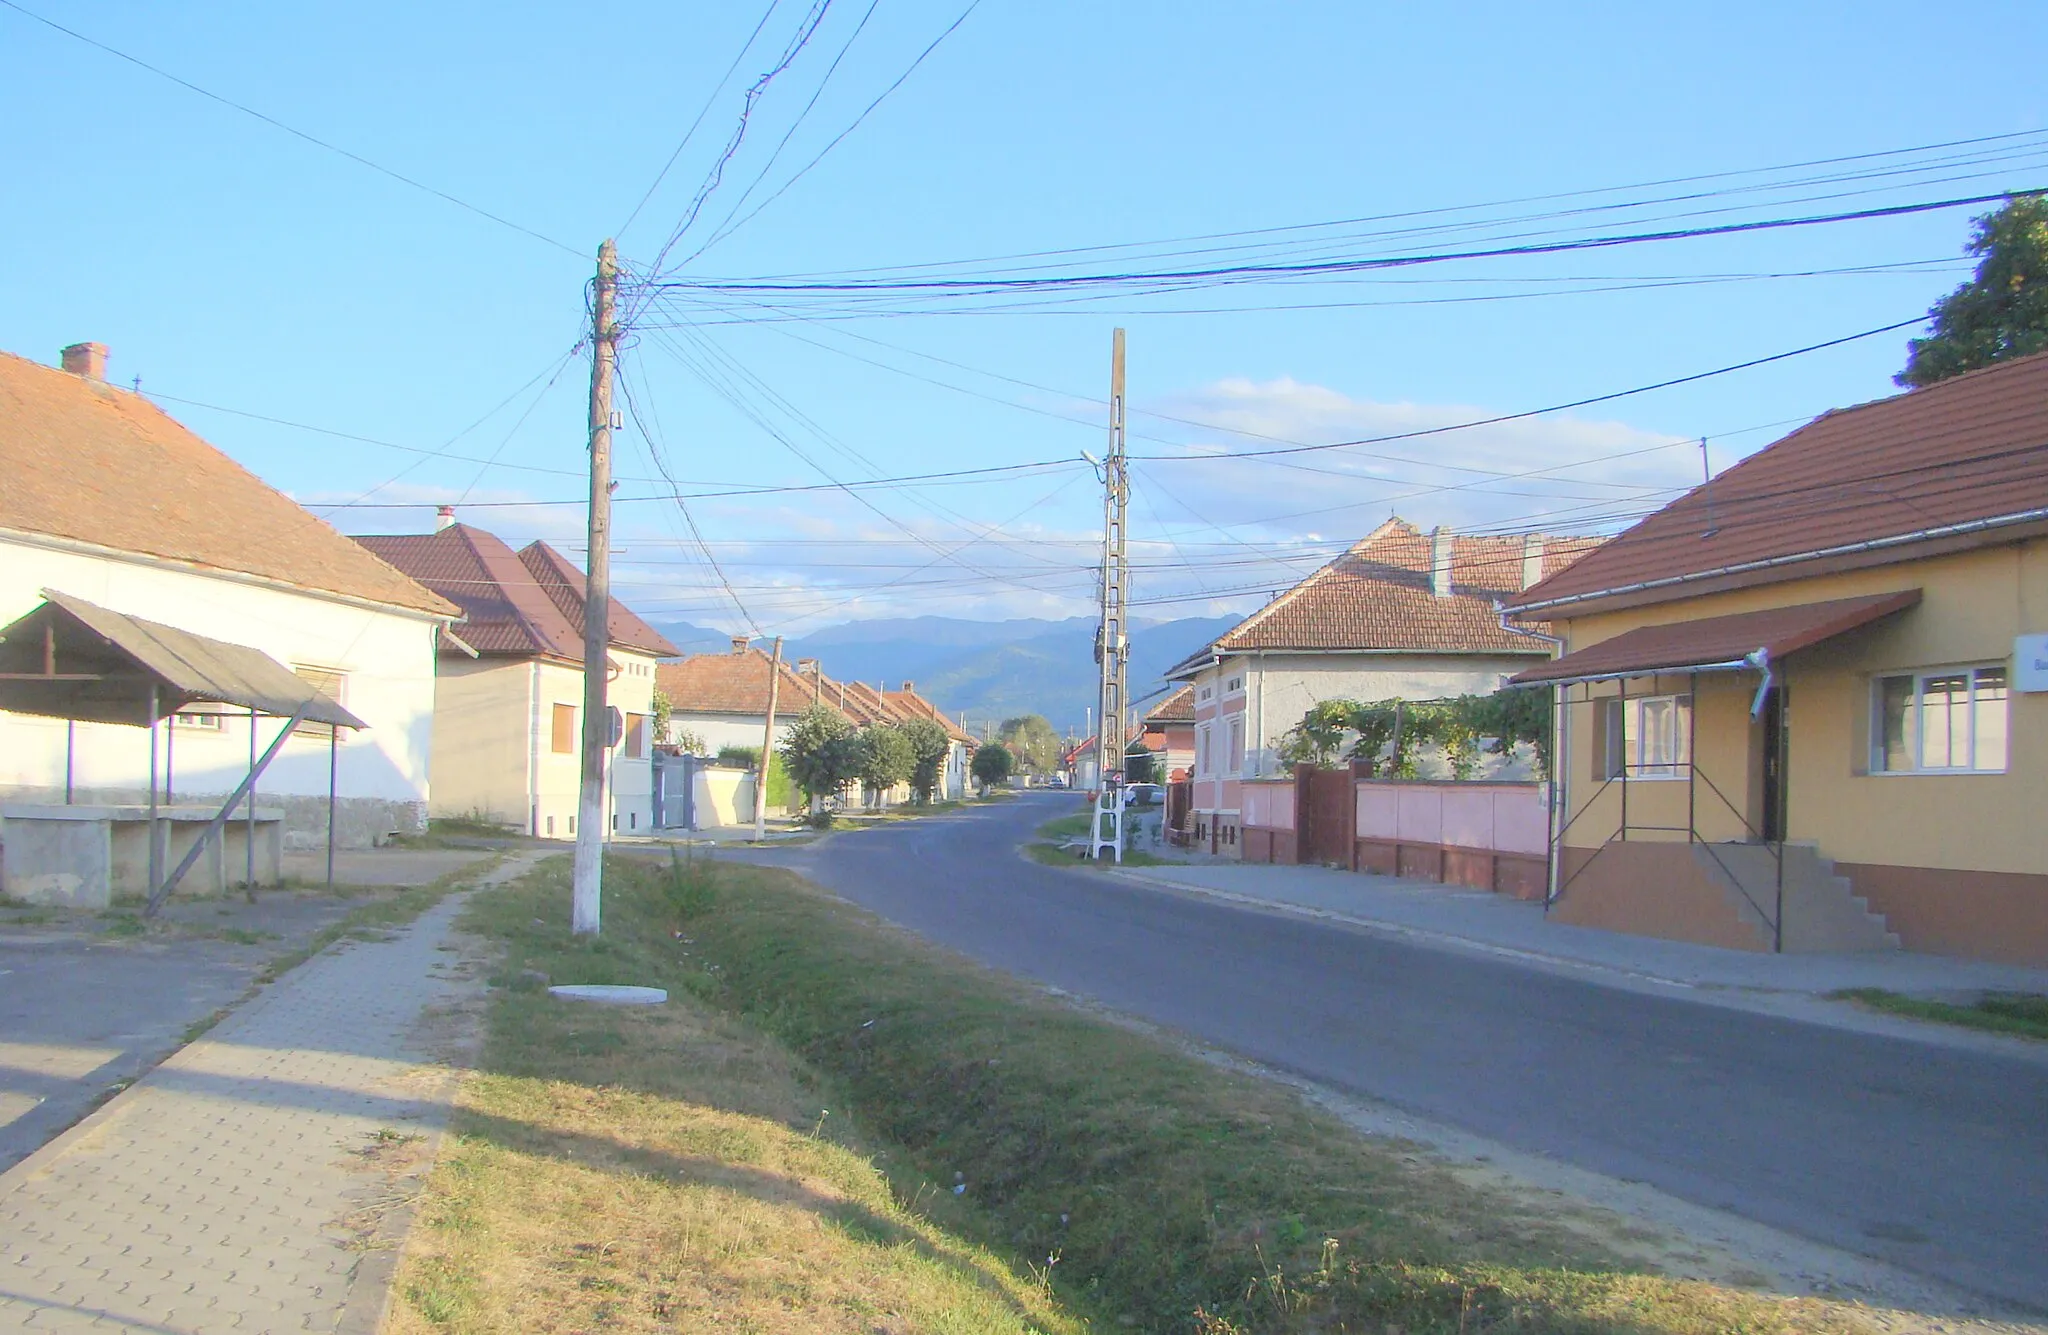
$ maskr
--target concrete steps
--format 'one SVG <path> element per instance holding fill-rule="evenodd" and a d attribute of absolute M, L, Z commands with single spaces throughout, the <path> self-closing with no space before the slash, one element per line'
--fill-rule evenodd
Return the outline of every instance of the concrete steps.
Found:
<path fill-rule="evenodd" d="M 1882 916 L 1871 912 L 1867 901 L 1856 894 L 1849 880 L 1835 873 L 1833 864 L 1811 844 L 1789 843 L 1784 846 L 1784 916 L 1783 949 L 1788 952 L 1879 952 L 1900 950 L 1901 944 Z M 1720 886 L 1740 920 L 1757 934 L 1762 947 L 1769 950 L 1774 937 L 1769 916 L 1776 909 L 1778 865 L 1770 845 L 1742 843 L 1693 844 L 1694 855 L 1710 879 Z"/>

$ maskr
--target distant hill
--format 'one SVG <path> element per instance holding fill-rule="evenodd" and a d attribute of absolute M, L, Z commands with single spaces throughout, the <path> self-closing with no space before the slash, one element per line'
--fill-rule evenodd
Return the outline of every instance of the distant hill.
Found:
<path fill-rule="evenodd" d="M 848 622 L 785 643 L 786 659 L 816 657 L 832 678 L 898 687 L 906 680 L 949 713 L 975 723 L 1028 713 L 1041 713 L 1061 732 L 1078 732 L 1096 701 L 1096 667 L 1093 656 L 1095 618 L 1025 619 L 991 622 L 942 617 L 917 617 Z M 1132 700 L 1139 700 L 1163 685 L 1162 671 L 1231 628 L 1239 618 L 1224 615 L 1139 623 L 1133 631 L 1128 685 Z M 728 635 L 687 623 L 666 623 L 656 628 L 687 652 L 723 652 L 729 649 Z"/>

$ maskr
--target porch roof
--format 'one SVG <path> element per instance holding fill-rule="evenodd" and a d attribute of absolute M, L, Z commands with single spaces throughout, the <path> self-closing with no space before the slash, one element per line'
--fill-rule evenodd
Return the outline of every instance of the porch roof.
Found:
<path fill-rule="evenodd" d="M 1515 674 L 1513 684 L 1558 684 L 1674 672 L 1713 670 L 1762 670 L 1772 662 L 1919 603 L 1922 592 L 1916 588 L 1885 594 L 1861 596 L 1639 628 Z"/>
<path fill-rule="evenodd" d="M 136 726 L 149 725 L 151 688 L 155 686 L 158 717 L 166 717 L 197 701 L 251 708 L 271 716 L 289 718 L 303 706 L 305 720 L 357 729 L 367 725 L 305 680 L 256 648 L 221 641 L 100 607 L 56 590 L 44 589 L 44 603 L 0 630 L 0 711 Z"/>

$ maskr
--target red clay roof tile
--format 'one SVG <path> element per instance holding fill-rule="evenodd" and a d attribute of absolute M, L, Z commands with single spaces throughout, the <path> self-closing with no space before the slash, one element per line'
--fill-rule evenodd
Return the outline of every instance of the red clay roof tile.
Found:
<path fill-rule="evenodd" d="M 1630 591 L 1635 602 L 1684 597 L 1699 579 L 1751 567 L 1747 582 L 1799 578 L 1802 558 L 1867 543 L 1900 540 L 1903 560 L 1915 535 L 1946 526 L 1993 520 L 2048 508 L 2048 352 L 2016 359 L 1857 407 L 1833 411 L 1758 452 L 1628 529 L 1596 552 L 1509 601 L 1538 608 Z M 1979 535 L 1984 543 L 2001 540 L 1993 528 Z"/>
<path fill-rule="evenodd" d="M 453 616 L 458 609 L 342 535 L 187 429 L 141 394 L 0 352 L 0 529 L 58 537 L 219 571 L 251 575 L 293 586 L 436 615 Z"/>

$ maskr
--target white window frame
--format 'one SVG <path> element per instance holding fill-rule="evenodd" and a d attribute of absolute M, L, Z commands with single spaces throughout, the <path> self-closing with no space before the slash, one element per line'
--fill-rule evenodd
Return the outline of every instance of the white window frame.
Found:
<path fill-rule="evenodd" d="M 1604 777 L 1640 781 L 1690 780 L 1692 769 L 1692 697 L 1687 693 L 1607 698 L 1603 706 L 1607 710 L 1605 752 L 1601 758 Z M 1648 725 L 1651 715 L 1663 716 L 1657 727 Z"/>
<path fill-rule="evenodd" d="M 1879 777 L 1931 775 L 2004 774 L 2010 769 L 2011 727 L 2010 721 L 2011 675 L 2007 664 L 2000 662 L 1956 665 L 1938 668 L 1874 674 L 1870 681 L 1868 773 Z M 1964 676 L 1969 686 L 1963 705 L 1968 748 L 1963 765 L 1939 766 L 1924 764 L 1927 735 L 1925 720 L 1926 683 L 1932 679 Z M 1911 764 L 1896 768 L 1890 766 L 1886 748 L 1885 684 L 1900 681 L 1911 682 L 1908 704 L 1910 724 L 1906 731 Z M 1977 753 L 1982 733 L 1979 721 L 1980 706 L 2002 710 L 2002 754 L 1997 765 L 1981 764 Z M 1996 674 L 1998 681 L 1980 700 L 1986 674 Z"/>
<path fill-rule="evenodd" d="M 350 674 L 347 669 L 326 665 L 307 663 L 294 663 L 290 666 L 293 674 L 322 691 L 338 705 L 346 708 Z M 309 721 L 300 723 L 293 731 L 292 737 L 324 741 L 331 739 L 335 732 L 333 725 Z"/>
<path fill-rule="evenodd" d="M 1243 713 L 1230 715 L 1227 730 L 1227 756 L 1231 765 L 1228 772 L 1240 776 L 1244 770 L 1246 738 Z"/>

